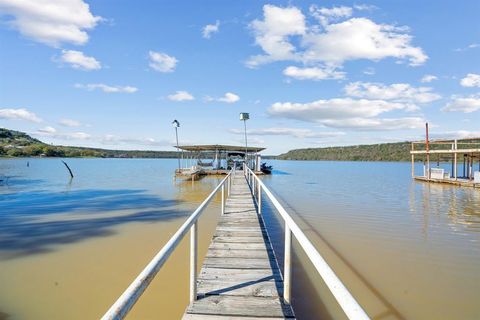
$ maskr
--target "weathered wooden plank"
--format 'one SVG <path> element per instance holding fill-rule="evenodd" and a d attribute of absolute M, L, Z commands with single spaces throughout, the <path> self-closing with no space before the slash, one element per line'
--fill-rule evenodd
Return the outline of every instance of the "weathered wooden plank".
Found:
<path fill-rule="evenodd" d="M 271 249 L 266 247 L 262 239 L 262 242 L 254 243 L 247 243 L 225 242 L 221 242 L 215 241 L 210 244 L 209 249 L 213 249 L 220 250 L 218 249 L 229 250 L 266 250 Z"/>
<path fill-rule="evenodd" d="M 221 268 L 249 269 L 271 269 L 273 265 L 275 265 L 276 261 L 272 259 L 263 259 L 259 258 L 251 259 L 239 258 L 231 257 L 227 258 L 223 257 L 206 257 L 204 260 L 204 264 L 205 266 Z"/>
<path fill-rule="evenodd" d="M 264 244 L 265 240 L 264 240 L 263 236 L 256 236 L 258 237 L 252 236 L 245 237 L 239 236 L 232 236 L 228 237 L 220 236 L 214 236 L 213 240 L 217 243 L 227 242 L 230 243 L 260 243 Z"/>
<path fill-rule="evenodd" d="M 249 188 L 243 175 L 234 178 L 230 194 L 226 202 L 224 214 L 220 217 L 218 225 L 204 260 L 202 268 L 197 280 L 198 300 L 192 303 L 187 309 L 183 319 L 192 320 L 219 319 L 218 320 L 278 319 L 295 318 L 291 306 L 283 302 L 283 283 L 281 274 L 262 219 L 258 214 Z"/>
<path fill-rule="evenodd" d="M 231 281 L 205 280 L 200 279 L 198 282 L 198 292 L 200 298 L 209 295 L 247 296 L 258 297 L 280 297 L 282 293 L 282 283 L 278 281 L 272 280 L 271 277 L 268 277 L 246 281 L 244 280 Z"/>
<path fill-rule="evenodd" d="M 283 317 L 274 317 L 276 318 L 268 317 L 238 317 L 234 316 L 214 315 L 192 314 L 185 314 L 182 319 L 183 320 L 273 320 L 286 319 Z"/>
<path fill-rule="evenodd" d="M 236 258 L 255 259 L 268 259 L 271 255 L 271 251 L 263 250 L 232 250 L 214 249 L 210 249 L 207 253 L 206 257 L 213 257 L 228 258 L 232 257 Z"/>
<path fill-rule="evenodd" d="M 293 318 L 294 315 L 290 305 L 283 303 L 281 299 L 269 297 L 234 296 L 215 296 L 207 296 L 199 300 L 198 300 L 187 308 L 187 313 L 194 313 L 208 315 L 246 316 L 267 317 L 276 317 Z"/>

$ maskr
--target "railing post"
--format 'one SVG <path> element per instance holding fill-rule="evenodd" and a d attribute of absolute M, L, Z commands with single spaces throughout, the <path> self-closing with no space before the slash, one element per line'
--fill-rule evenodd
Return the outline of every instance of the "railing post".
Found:
<path fill-rule="evenodd" d="M 197 221 L 192 226 L 190 232 L 190 301 L 191 303 L 197 300 L 197 237 L 198 239 L 197 232 Z"/>
<path fill-rule="evenodd" d="M 288 225 L 286 223 L 285 226 L 285 245 L 284 268 L 284 299 L 286 303 L 290 304 L 291 302 L 291 246 L 292 242 L 291 235 L 291 231 Z"/>
<path fill-rule="evenodd" d="M 262 191 L 260 183 L 258 183 L 258 196 L 257 201 L 258 209 L 258 213 L 261 214 L 262 212 Z"/>
<path fill-rule="evenodd" d="M 224 183 L 221 188 L 221 213 L 223 216 L 225 209 L 225 203 L 224 190 L 225 188 Z"/>
<path fill-rule="evenodd" d="M 231 195 L 230 194 L 230 192 L 231 184 L 230 186 L 231 176 L 228 176 L 227 181 L 227 196 Z"/>

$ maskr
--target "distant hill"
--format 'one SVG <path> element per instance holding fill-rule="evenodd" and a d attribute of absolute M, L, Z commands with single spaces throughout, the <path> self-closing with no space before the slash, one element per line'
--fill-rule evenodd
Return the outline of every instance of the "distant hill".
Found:
<path fill-rule="evenodd" d="M 276 159 L 291 160 L 326 160 L 361 161 L 410 161 L 410 156 L 409 152 L 411 147 L 411 142 L 401 142 L 397 143 L 388 143 L 368 145 L 361 145 L 340 147 L 311 148 L 290 150 L 286 153 L 279 155 Z"/>
<path fill-rule="evenodd" d="M 134 151 L 128 150 L 112 150 L 96 148 L 75 147 L 65 146 L 55 146 L 43 143 L 39 140 L 32 137 L 25 133 L 4 128 L 0 128 L 0 157 L 25 157 L 34 156 L 57 157 L 94 157 L 117 158 L 176 158 L 178 154 L 174 151 L 146 151 L 138 150 Z"/>

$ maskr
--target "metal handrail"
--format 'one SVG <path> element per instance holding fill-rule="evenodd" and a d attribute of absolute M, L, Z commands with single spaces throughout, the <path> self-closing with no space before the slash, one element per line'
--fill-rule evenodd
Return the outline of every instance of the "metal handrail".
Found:
<path fill-rule="evenodd" d="M 257 202 L 259 213 L 261 212 L 262 190 L 264 191 L 285 222 L 285 236 L 284 279 L 284 300 L 289 304 L 291 299 L 291 235 L 293 234 L 317 271 L 349 319 L 371 319 L 351 294 L 332 269 L 291 217 L 271 192 L 253 171 L 244 165 L 244 173 L 253 195 Z"/>
<path fill-rule="evenodd" d="M 190 229 L 191 233 L 190 244 L 190 301 L 194 302 L 197 298 L 197 220 L 218 191 L 221 189 L 221 213 L 224 214 L 225 204 L 225 183 L 227 186 L 227 194 L 230 194 L 231 180 L 231 175 L 236 173 L 234 168 L 228 174 L 201 204 L 189 217 L 158 253 L 155 256 L 103 316 L 101 320 L 123 319 L 128 313 L 154 278 L 158 272 Z"/>

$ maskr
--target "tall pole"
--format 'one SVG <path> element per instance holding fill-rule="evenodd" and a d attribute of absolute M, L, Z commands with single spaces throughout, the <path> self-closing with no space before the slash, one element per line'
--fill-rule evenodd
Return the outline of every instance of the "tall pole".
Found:
<path fill-rule="evenodd" d="M 180 122 L 179 124 L 178 120 L 174 120 L 172 123 L 175 129 L 176 141 L 176 146 L 178 158 L 178 171 L 180 172 L 181 167 L 180 158 L 179 150 L 178 135 L 178 127 L 180 126 Z M 182 155 L 183 157 L 183 153 L 182 151 Z"/>
<path fill-rule="evenodd" d="M 178 129 L 179 128 L 175 127 L 176 139 L 176 145 L 178 161 L 178 168 L 180 172 L 180 165 L 181 167 L 180 160 L 179 148 L 178 137 Z"/>

